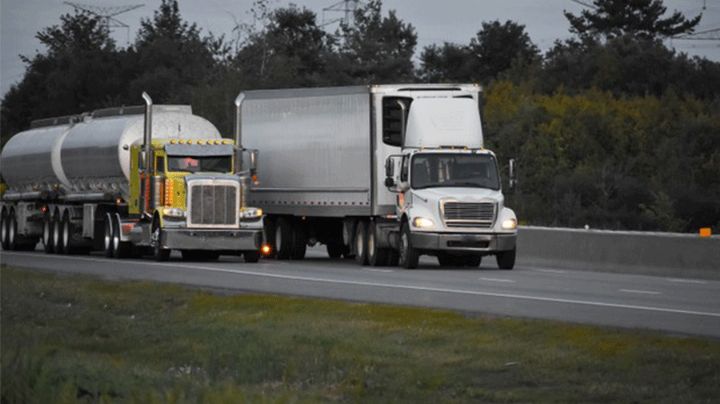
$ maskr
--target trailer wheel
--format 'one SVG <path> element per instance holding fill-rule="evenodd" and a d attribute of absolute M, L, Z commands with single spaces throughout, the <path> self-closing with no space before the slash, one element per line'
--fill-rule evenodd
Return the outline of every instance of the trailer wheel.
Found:
<path fill-rule="evenodd" d="M 4 250 L 8 250 L 8 214 L 6 209 L 2 207 L 2 211 L 0 214 L 0 244 Z"/>
<path fill-rule="evenodd" d="M 113 223 L 112 234 L 112 241 L 113 257 L 120 259 L 129 258 L 132 253 L 132 244 L 128 242 L 121 241 L 121 233 L 122 229 L 119 214 L 116 213 L 114 216 L 115 219 Z"/>
<path fill-rule="evenodd" d="M 369 265 L 374 266 L 384 266 L 388 264 L 389 249 L 383 248 L 379 248 L 377 245 L 377 236 L 379 228 L 374 221 L 369 223 L 367 230 L 367 252 Z"/>
<path fill-rule="evenodd" d="M 357 222 L 354 240 L 355 252 L 355 261 L 359 264 L 363 266 L 368 265 L 368 238 L 367 236 L 368 230 L 367 222 L 361 220 Z"/>
<path fill-rule="evenodd" d="M 511 249 L 513 250 L 504 251 L 497 253 L 496 257 L 498 268 L 506 270 L 512 270 L 514 266 L 516 257 L 516 248 Z"/>
<path fill-rule="evenodd" d="M 256 263 L 259 261 L 260 257 L 260 252 L 256 250 L 251 250 L 253 251 L 247 251 L 243 252 L 244 261 L 247 263 Z"/>
<path fill-rule="evenodd" d="M 43 231 L 42 235 L 43 249 L 45 253 L 50 254 L 54 253 L 54 243 L 52 239 L 53 232 L 52 225 L 52 218 L 51 214 L 48 209 L 45 213 L 43 217 Z"/>
<path fill-rule="evenodd" d="M 111 258 L 114 256 L 113 243 L 113 221 L 110 213 L 106 213 L 104 221 L 104 240 L 103 238 L 104 253 L 105 257 Z"/>
<path fill-rule="evenodd" d="M 7 233 L 7 249 L 12 251 L 17 249 L 17 222 L 15 212 L 12 208 L 8 216 Z"/>
<path fill-rule="evenodd" d="M 297 220 L 293 223 L 292 232 L 292 249 L 290 258 L 294 260 L 301 260 L 305 257 L 307 246 L 307 239 L 305 226 L 299 221 L 301 220 Z"/>
<path fill-rule="evenodd" d="M 399 265 L 407 269 L 413 269 L 418 267 L 420 252 L 412 246 L 411 239 L 411 235 L 408 222 L 406 220 L 402 225 L 401 230 L 399 248 Z"/>
<path fill-rule="evenodd" d="M 291 224 L 288 219 L 282 217 L 277 219 L 275 230 L 275 243 L 276 259 L 283 260 L 289 259 L 292 253 L 293 235 L 293 230 Z"/>
<path fill-rule="evenodd" d="M 64 213 L 60 222 L 61 226 L 60 232 L 62 233 L 60 238 L 61 242 L 60 249 L 62 254 L 71 254 L 72 252 L 71 244 L 72 230 L 68 211 L 66 210 Z"/>

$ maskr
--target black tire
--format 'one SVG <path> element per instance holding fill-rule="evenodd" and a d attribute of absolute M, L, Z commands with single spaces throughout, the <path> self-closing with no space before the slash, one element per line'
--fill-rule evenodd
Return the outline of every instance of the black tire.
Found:
<path fill-rule="evenodd" d="M 159 224 L 159 220 L 156 216 L 153 221 L 152 230 L 152 238 L 151 242 L 153 250 L 153 259 L 158 262 L 168 261 L 171 253 L 171 249 L 163 248 L 160 241 L 162 237 L 162 231 Z"/>
<path fill-rule="evenodd" d="M 329 257 L 333 259 L 338 259 L 342 257 L 344 250 L 345 252 L 345 247 L 343 244 L 337 243 L 328 243 L 326 246 L 327 252 Z"/>
<path fill-rule="evenodd" d="M 353 240 L 355 259 L 356 263 L 364 266 L 368 265 L 368 258 L 367 227 L 367 222 L 361 220 L 357 222 L 355 232 L 355 236 Z"/>
<path fill-rule="evenodd" d="M 411 234 L 408 223 L 404 222 L 401 227 L 399 251 L 399 265 L 404 268 L 409 269 L 414 269 L 418 267 L 420 254 L 418 250 L 412 247 Z"/>
<path fill-rule="evenodd" d="M 367 247 L 368 261 L 369 265 L 377 267 L 378 266 L 384 266 L 388 265 L 389 250 L 385 248 L 379 248 L 377 245 L 377 239 L 379 228 L 374 221 L 369 223 L 367 230 Z"/>
<path fill-rule="evenodd" d="M 514 266 L 516 258 L 516 248 L 511 249 L 513 250 L 499 252 L 496 255 L 497 264 L 500 269 L 507 270 L 512 270 Z"/>
<path fill-rule="evenodd" d="M 8 215 L 7 220 L 7 250 L 12 251 L 17 250 L 17 243 L 18 239 L 17 234 L 17 222 L 14 209 L 11 209 Z"/>
<path fill-rule="evenodd" d="M 298 220 L 293 223 L 292 234 L 292 249 L 290 258 L 294 260 L 300 260 L 304 259 L 306 252 L 307 246 L 307 242 L 306 229 L 303 223 Z"/>
<path fill-rule="evenodd" d="M 43 222 L 43 231 L 42 235 L 43 249 L 45 253 L 50 254 L 54 253 L 54 241 L 52 240 L 53 230 L 52 226 L 53 222 L 51 215 L 49 211 L 44 213 Z"/>
<path fill-rule="evenodd" d="M 104 221 L 104 230 L 103 249 L 105 257 L 110 258 L 114 257 L 113 238 L 114 228 L 112 217 L 110 213 L 106 213 Z"/>
<path fill-rule="evenodd" d="M 60 239 L 61 241 L 60 249 L 62 254 L 72 254 L 71 238 L 72 240 L 72 229 L 69 214 L 66 209 L 60 221 L 61 227 L 60 231 L 61 235 Z"/>
<path fill-rule="evenodd" d="M 62 238 L 63 236 L 62 227 L 62 217 L 57 209 L 53 217 L 53 238 L 53 249 L 56 254 L 66 254 L 62 247 L 66 244 Z"/>
<path fill-rule="evenodd" d="M 0 214 L 0 244 L 3 250 L 8 250 L 8 228 L 9 220 L 7 209 L 3 208 Z"/>
<path fill-rule="evenodd" d="M 113 234 L 112 238 L 113 248 L 113 257 L 119 259 L 123 259 L 131 257 L 132 253 L 132 244 L 129 242 L 125 242 L 121 241 L 121 221 L 119 215 L 117 212 L 114 216 L 113 225 Z"/>
<path fill-rule="evenodd" d="M 255 250 L 251 251 L 247 251 L 243 252 L 243 257 L 245 262 L 248 263 L 257 263 L 259 260 L 261 255 L 259 251 L 253 251 Z"/>
<path fill-rule="evenodd" d="M 275 246 L 276 258 L 280 260 L 286 260 L 291 257 L 293 250 L 293 231 L 291 223 L 287 218 L 282 217 L 277 219 L 276 223 L 274 243 Z"/>

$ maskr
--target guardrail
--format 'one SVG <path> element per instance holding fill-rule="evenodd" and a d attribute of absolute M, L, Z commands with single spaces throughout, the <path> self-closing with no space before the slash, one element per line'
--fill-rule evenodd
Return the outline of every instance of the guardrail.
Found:
<path fill-rule="evenodd" d="M 613 272 L 672 277 L 691 278 L 720 279 L 720 236 L 705 237 L 689 234 L 575 229 L 520 226 L 518 233 L 518 264 L 583 270 Z"/>

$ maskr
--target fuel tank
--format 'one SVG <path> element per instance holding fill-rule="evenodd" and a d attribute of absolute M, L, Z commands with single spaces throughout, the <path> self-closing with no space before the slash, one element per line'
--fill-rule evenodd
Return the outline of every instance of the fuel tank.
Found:
<path fill-rule="evenodd" d="M 142 108 L 128 107 L 99 111 L 75 117 L 67 123 L 35 128 L 16 134 L 6 144 L 0 155 L 0 167 L 9 193 L 21 193 L 38 192 L 47 197 L 69 195 L 80 198 L 84 194 L 102 193 L 127 197 L 129 192 L 130 145 L 142 143 L 144 119 Z M 152 125 L 153 139 L 167 138 L 190 139 L 221 139 L 216 127 L 204 118 L 192 114 L 191 106 L 154 105 L 153 110 L 153 120 Z"/>

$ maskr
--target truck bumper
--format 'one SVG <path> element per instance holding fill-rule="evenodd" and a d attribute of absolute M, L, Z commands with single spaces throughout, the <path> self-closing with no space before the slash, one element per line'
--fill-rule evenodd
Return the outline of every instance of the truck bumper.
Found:
<path fill-rule="evenodd" d="M 262 229 L 208 230 L 184 229 L 164 229 L 161 238 L 161 243 L 163 247 L 170 249 L 184 249 L 201 250 L 224 251 L 244 251 L 259 250 L 262 242 Z"/>
<path fill-rule="evenodd" d="M 464 252 L 485 252 L 506 251 L 515 249 L 517 234 L 479 234 L 457 233 L 411 233 L 411 243 L 414 248 L 425 250 L 442 250 Z"/>

